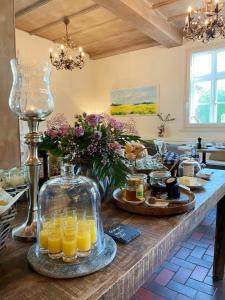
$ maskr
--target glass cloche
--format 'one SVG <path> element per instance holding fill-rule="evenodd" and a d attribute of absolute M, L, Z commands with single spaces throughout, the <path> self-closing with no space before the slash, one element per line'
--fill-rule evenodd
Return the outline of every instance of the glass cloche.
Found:
<path fill-rule="evenodd" d="M 92 259 L 104 249 L 105 242 L 103 228 L 100 213 L 100 207 L 101 203 L 99 191 L 95 183 L 87 177 L 74 175 L 74 166 L 69 164 L 65 164 L 62 169 L 62 176 L 47 181 L 42 187 L 39 194 L 38 215 L 38 241 L 37 252 L 48 255 L 50 259 L 61 259 L 65 262 L 73 262 L 77 263 L 82 262 L 87 258 Z"/>

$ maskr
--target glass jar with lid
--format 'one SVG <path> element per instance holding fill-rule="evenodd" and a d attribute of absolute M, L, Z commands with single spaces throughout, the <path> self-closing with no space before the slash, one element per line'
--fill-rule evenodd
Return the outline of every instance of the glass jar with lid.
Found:
<path fill-rule="evenodd" d="M 84 176 L 76 176 L 74 173 L 74 166 L 66 163 L 62 168 L 62 176 L 51 179 L 44 183 L 40 191 L 39 197 L 37 233 L 38 239 L 37 254 L 46 254 L 52 259 L 63 259 L 64 262 L 71 262 L 82 263 L 86 259 L 92 259 L 104 250 L 105 241 L 100 211 L 100 207 L 101 203 L 99 191 L 94 181 Z"/>
<path fill-rule="evenodd" d="M 190 158 L 182 161 L 179 166 L 178 173 L 180 177 L 183 176 L 194 177 L 201 169 L 200 163 L 195 160 L 192 158 Z"/>
<path fill-rule="evenodd" d="M 150 186 L 153 188 L 160 189 L 164 189 L 166 188 L 166 184 L 165 183 L 167 179 L 171 177 L 171 173 L 169 171 L 165 170 L 161 170 L 159 171 L 154 171 L 150 173 Z"/>
<path fill-rule="evenodd" d="M 127 183 L 125 189 L 125 197 L 127 201 L 139 201 L 143 199 L 144 197 L 144 193 L 147 188 L 147 175 L 145 174 L 130 174 L 127 179 Z"/>

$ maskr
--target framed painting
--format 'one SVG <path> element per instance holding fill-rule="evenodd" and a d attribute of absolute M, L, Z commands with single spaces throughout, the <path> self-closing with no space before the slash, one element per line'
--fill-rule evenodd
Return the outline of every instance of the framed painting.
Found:
<path fill-rule="evenodd" d="M 125 89 L 120 89 L 111 91 L 111 104 L 110 109 L 111 115 L 156 115 L 158 111 L 158 85 L 148 86 L 135 88 Z"/>

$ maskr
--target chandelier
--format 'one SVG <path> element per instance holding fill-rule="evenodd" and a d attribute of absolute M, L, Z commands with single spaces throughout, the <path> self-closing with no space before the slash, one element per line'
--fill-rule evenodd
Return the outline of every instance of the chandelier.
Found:
<path fill-rule="evenodd" d="M 69 18 L 65 16 L 64 21 L 63 19 L 66 29 L 66 34 L 64 38 L 62 39 L 62 43 L 57 49 L 57 51 L 54 55 L 52 49 L 48 50 L 50 51 L 50 56 L 51 64 L 58 70 L 72 70 L 76 68 L 82 69 L 84 65 L 85 62 L 84 57 L 85 59 L 85 54 L 82 49 L 81 47 L 77 48 L 68 33 Z"/>
<path fill-rule="evenodd" d="M 186 23 L 183 31 L 183 35 L 184 39 L 189 40 L 207 42 L 216 38 L 225 38 L 225 14 L 224 3 L 219 3 L 219 0 L 204 0 L 201 8 L 197 10 L 192 10 L 191 6 L 188 9 L 188 15 L 186 19 Z"/>

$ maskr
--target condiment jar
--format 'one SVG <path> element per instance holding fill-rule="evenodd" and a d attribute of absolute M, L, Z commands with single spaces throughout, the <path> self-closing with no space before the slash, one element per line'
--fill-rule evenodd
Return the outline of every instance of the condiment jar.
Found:
<path fill-rule="evenodd" d="M 150 183 L 151 187 L 164 188 L 166 187 L 165 181 L 169 178 L 171 177 L 171 173 L 168 171 L 154 171 L 150 173 Z"/>
<path fill-rule="evenodd" d="M 165 183 L 166 183 L 167 194 L 168 198 L 176 199 L 179 198 L 180 194 L 180 188 L 176 178 L 172 177 L 170 178 L 168 178 Z"/>
<path fill-rule="evenodd" d="M 143 199 L 144 195 L 144 191 L 145 189 L 147 176 L 144 174 L 131 174 L 133 175 L 129 175 L 125 189 L 125 197 L 127 201 L 139 201 Z"/>

